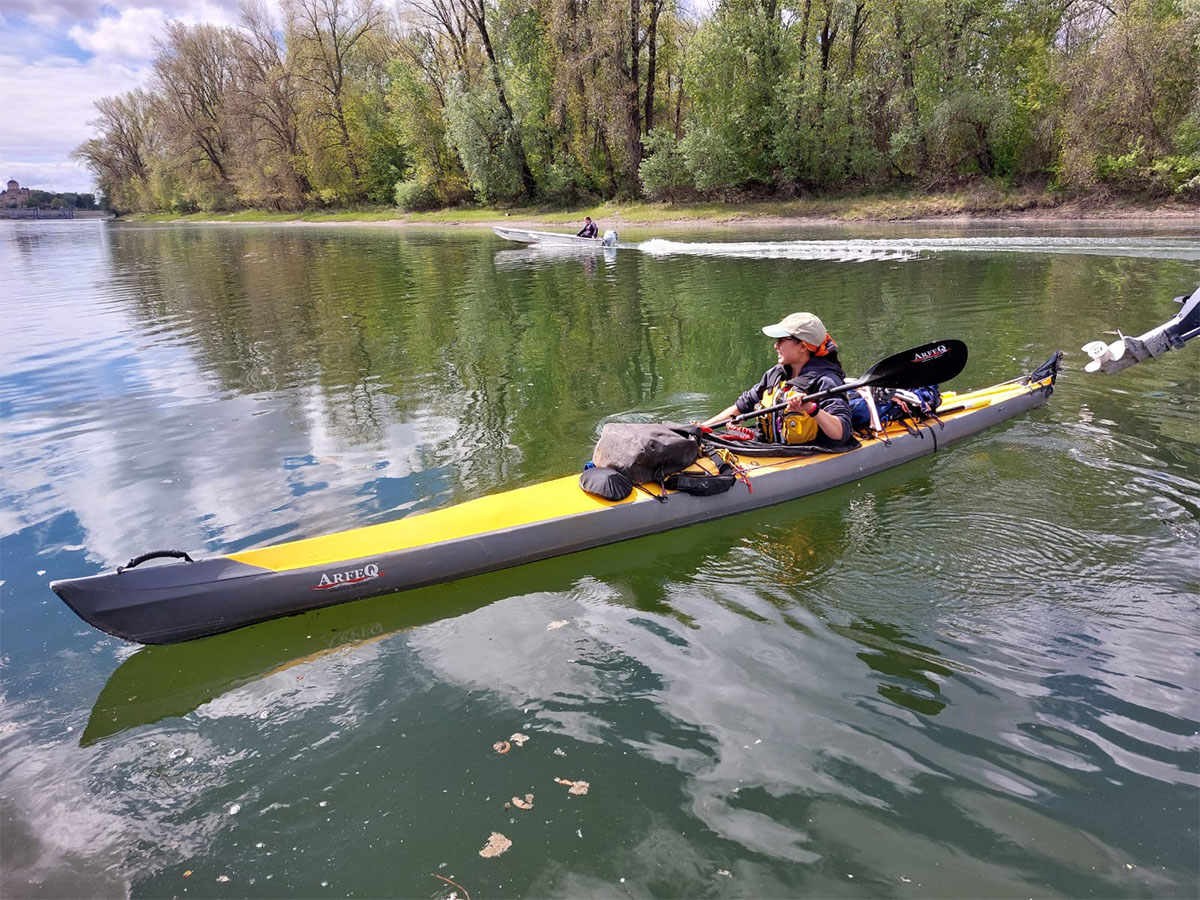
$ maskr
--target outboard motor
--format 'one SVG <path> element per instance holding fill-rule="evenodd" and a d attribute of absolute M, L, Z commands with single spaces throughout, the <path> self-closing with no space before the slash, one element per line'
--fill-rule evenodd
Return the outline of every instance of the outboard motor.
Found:
<path fill-rule="evenodd" d="M 609 230 L 605 230 L 602 241 L 603 246 L 608 247 L 616 247 L 618 239 L 617 231 Z"/>
<path fill-rule="evenodd" d="M 1110 343 L 1100 340 L 1090 342 L 1081 348 L 1092 360 L 1085 365 L 1085 372 L 1103 371 L 1107 374 L 1113 374 L 1149 358 L 1158 358 L 1173 349 L 1180 349 L 1188 341 L 1200 334 L 1200 287 L 1191 294 L 1174 299 L 1183 304 L 1183 309 L 1172 319 L 1138 337 L 1127 336 L 1118 331 L 1118 340 Z"/>

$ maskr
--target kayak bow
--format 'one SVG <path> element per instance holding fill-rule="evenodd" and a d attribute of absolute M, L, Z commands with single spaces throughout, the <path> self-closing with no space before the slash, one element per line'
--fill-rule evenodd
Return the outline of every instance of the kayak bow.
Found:
<path fill-rule="evenodd" d="M 1045 403 L 1053 389 L 1062 353 L 1057 353 L 1033 374 L 977 391 L 945 394 L 936 420 L 910 428 L 894 423 L 882 436 L 867 438 L 852 452 L 803 456 L 739 457 L 752 491 L 738 486 L 720 495 L 707 497 L 667 491 L 669 502 L 658 502 L 663 489 L 652 484 L 615 503 L 586 494 L 572 475 L 377 525 L 194 561 L 178 551 L 163 551 L 185 561 L 144 567 L 140 563 L 159 554 L 148 554 L 113 573 L 51 582 L 51 587 L 83 620 L 112 635 L 141 643 L 172 643 L 219 633 L 261 621 L 360 598 L 462 578 L 776 504 L 850 482 L 928 454 Z M 697 465 L 716 469 L 706 458 Z"/>

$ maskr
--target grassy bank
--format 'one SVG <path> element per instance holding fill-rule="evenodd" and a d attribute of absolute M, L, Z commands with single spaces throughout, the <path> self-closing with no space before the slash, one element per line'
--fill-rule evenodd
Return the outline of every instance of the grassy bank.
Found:
<path fill-rule="evenodd" d="M 501 221 L 544 224 L 552 226 L 575 225 L 587 214 L 605 225 L 631 225 L 769 223 L 773 221 L 865 223 L 947 219 L 996 218 L 1041 220 L 1096 219 L 1186 219 L 1200 216 L 1200 205 L 1175 202 L 1151 203 L 1107 197 L 1065 199 L 1043 191 L 1014 190 L 985 186 L 950 192 L 901 191 L 809 199 L 775 200 L 734 203 L 711 202 L 669 203 L 612 203 L 568 209 L 541 207 L 457 207 L 422 213 L 405 213 L 393 206 L 290 212 L 247 210 L 232 213 L 142 214 L 125 218 L 141 222 L 318 223 L 410 224 L 416 225 L 469 224 L 484 225 Z"/>

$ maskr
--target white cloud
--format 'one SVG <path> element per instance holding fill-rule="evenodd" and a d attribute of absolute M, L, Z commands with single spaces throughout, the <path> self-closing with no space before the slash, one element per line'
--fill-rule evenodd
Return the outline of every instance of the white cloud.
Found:
<path fill-rule="evenodd" d="M 160 35 L 165 18 L 163 11 L 157 8 L 134 8 L 122 10 L 117 17 L 104 16 L 93 24 L 72 26 L 67 33 L 71 40 L 82 49 L 104 59 L 148 60 L 154 56 L 154 39 Z"/>
<path fill-rule="evenodd" d="M 68 37 L 83 50 L 103 58 L 131 61 L 150 60 L 155 54 L 154 41 L 161 36 L 166 21 L 174 19 L 190 25 L 205 23 L 220 25 L 231 25 L 236 23 L 238 16 L 237 8 L 228 4 L 205 2 L 180 2 L 152 6 L 130 7 L 119 10 L 117 16 L 106 15 L 91 23 L 74 25 L 67 32 Z"/>
<path fill-rule="evenodd" d="M 237 21 L 239 0 L 166 0 L 137 4 L 87 0 L 4 0 L 0 23 L 0 92 L 5 108 L 5 127 L 0 130 L 0 179 L 14 178 L 34 188 L 59 191 L 92 189 L 92 175 L 68 160 L 71 151 L 94 133 L 88 122 L 96 118 L 94 101 L 145 85 L 154 51 L 154 43 L 168 20 L 176 19 L 186 24 L 209 23 L 229 26 Z"/>
<path fill-rule="evenodd" d="M 119 13 L 132 9 L 144 8 L 147 4 L 138 5 L 109 0 L 4 0 L 3 15 L 6 19 L 27 18 L 58 22 L 78 22 L 91 20 L 100 17 L 107 10 L 115 10 Z M 152 5 L 163 14 L 177 18 L 192 17 L 193 21 L 209 21 L 205 16 L 212 10 L 223 21 L 235 15 L 241 0 L 158 0 Z"/>
<path fill-rule="evenodd" d="M 67 58 L 50 58 L 29 63 L 11 56 L 0 56 L 0 95 L 5 98 L 7 126 L 0 132 L 0 179 L 15 178 L 23 184 L 45 190 L 92 190 L 92 176 L 69 160 L 70 151 L 94 134 L 88 122 L 96 118 L 94 100 L 136 88 L 145 79 L 146 66 L 135 66 L 111 60 L 95 59 L 85 62 Z"/>

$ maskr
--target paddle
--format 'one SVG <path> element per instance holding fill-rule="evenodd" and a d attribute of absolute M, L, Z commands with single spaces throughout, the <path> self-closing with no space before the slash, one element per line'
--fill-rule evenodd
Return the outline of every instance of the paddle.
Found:
<path fill-rule="evenodd" d="M 850 392 L 862 387 L 873 386 L 895 389 L 914 389 L 950 380 L 960 373 L 966 365 L 968 354 L 967 345 L 958 339 L 932 342 L 897 353 L 878 362 L 857 379 L 852 379 L 837 387 L 805 396 L 804 400 L 813 401 L 837 394 Z M 714 424 L 713 429 L 785 409 L 789 405 L 785 402 L 767 408 L 750 411 Z"/>

